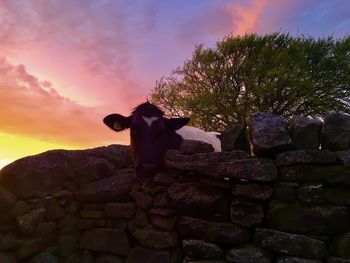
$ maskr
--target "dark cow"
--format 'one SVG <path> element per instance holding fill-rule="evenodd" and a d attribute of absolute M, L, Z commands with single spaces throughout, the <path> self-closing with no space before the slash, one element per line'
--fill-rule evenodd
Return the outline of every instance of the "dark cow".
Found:
<path fill-rule="evenodd" d="M 103 119 L 104 123 L 113 130 L 118 132 L 130 127 L 130 137 L 133 160 L 135 165 L 135 170 L 137 175 L 149 175 L 155 173 L 159 168 L 162 162 L 162 158 L 167 149 L 179 149 L 181 142 L 185 139 L 189 139 L 205 141 L 211 143 L 216 151 L 221 151 L 220 142 L 215 133 L 208 133 L 195 127 L 185 126 L 189 121 L 189 118 L 165 118 L 163 112 L 156 106 L 148 102 L 146 102 L 136 107 L 130 116 L 126 117 L 119 114 L 110 114 Z"/>

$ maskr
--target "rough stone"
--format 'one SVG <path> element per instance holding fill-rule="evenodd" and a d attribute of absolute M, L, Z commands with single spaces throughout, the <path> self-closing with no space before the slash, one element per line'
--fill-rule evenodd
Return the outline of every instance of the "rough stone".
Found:
<path fill-rule="evenodd" d="M 85 150 L 72 151 L 62 150 L 54 150 L 20 159 L 12 163 L 1 169 L 0 174 L 2 185 L 14 193 L 19 198 L 25 198 L 33 196 L 37 193 L 59 185 L 67 178 L 74 180 L 78 183 L 84 183 L 108 176 L 113 174 L 116 168 L 121 168 L 126 167 L 132 164 L 131 156 L 129 152 L 129 147 L 118 145 L 111 145 L 111 146 Z"/>
<path fill-rule="evenodd" d="M 155 196 L 153 204 L 153 207 L 157 207 L 166 208 L 171 206 L 171 205 L 170 201 L 171 202 L 169 198 L 168 193 L 161 193 L 163 194 L 159 194 Z"/>
<path fill-rule="evenodd" d="M 23 234 L 29 234 L 33 232 L 36 228 L 42 221 L 44 217 L 45 213 L 46 210 L 43 208 L 40 208 L 33 210 L 21 216 L 18 216 L 16 222 L 17 220 L 17 224 Z"/>
<path fill-rule="evenodd" d="M 316 260 L 308 259 L 297 257 L 280 257 L 277 261 L 277 263 L 322 263 L 322 261 L 320 260 Z"/>
<path fill-rule="evenodd" d="M 256 228 L 255 241 L 261 246 L 265 248 L 285 254 L 293 256 L 298 256 L 313 259 L 318 259 L 323 258 L 326 254 L 326 250 L 325 243 L 319 240 L 313 239 L 303 235 L 292 234 L 269 229 Z"/>
<path fill-rule="evenodd" d="M 46 208 L 46 213 L 45 215 L 48 220 L 56 220 L 64 217 L 65 215 L 66 214 L 64 209 L 58 204 L 54 204 Z"/>
<path fill-rule="evenodd" d="M 273 261 L 271 261 L 269 253 L 263 249 L 253 246 L 244 246 L 246 247 L 238 248 L 234 248 L 227 251 L 226 255 L 226 259 L 228 263 L 257 263 L 255 262 L 264 263 L 269 263 Z"/>
<path fill-rule="evenodd" d="M 174 184 L 168 189 L 168 193 L 171 200 L 173 206 L 181 211 L 185 215 L 194 216 L 198 216 L 202 218 L 211 219 L 223 219 L 227 217 L 227 211 L 228 205 L 225 199 L 222 191 L 218 188 L 214 187 L 201 183 L 185 183 L 183 184 Z"/>
<path fill-rule="evenodd" d="M 95 263 L 124 263 L 124 260 L 122 258 L 112 255 L 101 255 L 96 258 Z"/>
<path fill-rule="evenodd" d="M 0 262 L 3 263 L 17 263 L 17 260 L 15 255 L 13 254 L 4 253 L 0 253 Z"/>
<path fill-rule="evenodd" d="M 299 188 L 298 192 L 298 196 L 301 201 L 308 203 L 324 203 L 326 200 L 326 192 L 322 183 L 307 183 L 309 184 L 304 184 Z"/>
<path fill-rule="evenodd" d="M 79 213 L 82 218 L 91 219 L 99 219 L 103 218 L 103 211 L 97 210 L 81 210 Z"/>
<path fill-rule="evenodd" d="M 68 235 L 63 235 L 59 236 L 57 244 L 57 249 L 58 255 L 60 255 L 62 257 L 66 257 L 73 254 L 79 247 L 79 242 L 80 236 L 79 232 L 74 232 Z"/>
<path fill-rule="evenodd" d="M 219 259 L 223 257 L 224 255 L 223 251 L 218 245 L 201 240 L 189 239 L 185 239 L 187 240 L 183 240 L 183 252 L 185 256 L 192 260 L 214 259 Z"/>
<path fill-rule="evenodd" d="M 245 197 L 249 198 L 265 200 L 270 198 L 271 197 L 273 192 L 273 188 L 271 186 L 262 184 L 250 183 L 246 183 L 248 184 L 237 184 L 233 185 L 232 189 L 232 193 L 236 196 Z"/>
<path fill-rule="evenodd" d="M 36 256 L 29 261 L 29 263 L 58 263 L 60 262 L 58 258 L 50 252 L 43 252 L 36 255 Z M 2 262 L 1 260 L 0 262 Z"/>
<path fill-rule="evenodd" d="M 73 214 L 77 212 L 79 208 L 79 206 L 77 202 L 75 201 L 71 201 L 73 202 L 70 202 L 66 208 L 66 212 L 70 214 Z"/>
<path fill-rule="evenodd" d="M 299 184 L 297 183 L 290 183 L 280 182 L 275 185 L 274 190 L 273 197 L 281 201 L 290 202 L 292 202 L 296 200 L 297 199 L 297 195 Z"/>
<path fill-rule="evenodd" d="M 222 138 L 221 139 L 221 145 L 222 151 L 226 151 L 241 150 L 246 152 L 250 152 L 250 147 L 247 138 L 246 129 L 239 124 L 232 126 L 225 129 L 221 134 Z"/>
<path fill-rule="evenodd" d="M 136 230 L 136 229 L 140 227 L 144 227 L 148 225 L 149 224 L 149 220 L 145 211 L 139 208 L 137 208 L 136 214 L 134 218 L 128 222 L 128 227 L 130 232 L 132 232 Z"/>
<path fill-rule="evenodd" d="M 97 252 L 108 252 L 112 253 L 116 255 L 124 256 L 128 255 L 130 249 L 130 245 L 126 235 L 124 231 L 119 229 L 97 228 L 98 229 L 89 230 L 85 231 L 81 239 L 80 244 L 80 248 L 88 249 Z"/>
<path fill-rule="evenodd" d="M 332 239 L 330 246 L 330 249 L 333 255 L 343 258 L 345 258 L 350 259 L 350 232 L 349 232 L 342 234 Z"/>
<path fill-rule="evenodd" d="M 290 130 L 293 144 L 297 149 L 318 149 L 320 144 L 320 134 L 322 126 L 322 121 L 318 119 L 312 119 L 307 117 L 301 116 L 297 116 L 292 119 Z"/>
<path fill-rule="evenodd" d="M 177 221 L 177 216 L 175 215 L 170 215 L 166 216 L 160 215 L 151 215 L 150 218 L 151 224 L 157 228 L 158 228 L 170 231 L 173 230 Z"/>
<path fill-rule="evenodd" d="M 102 227 L 106 225 L 106 220 L 104 219 L 78 219 L 77 224 L 77 228 L 80 229 L 87 229 L 98 228 Z"/>
<path fill-rule="evenodd" d="M 1 186 L 0 187 L 0 211 L 7 209 L 15 204 L 15 203 L 17 199 L 15 195 L 12 192 Z"/>
<path fill-rule="evenodd" d="M 14 247 L 18 246 L 19 242 L 15 234 L 10 232 L 11 233 L 4 234 L 3 236 L 0 232 L 0 251 L 3 251 L 14 248 Z"/>
<path fill-rule="evenodd" d="M 277 166 L 285 166 L 299 164 L 331 164 L 336 162 L 336 157 L 334 153 L 328 150 L 297 150 L 293 151 L 289 151 L 278 154 L 275 161 Z"/>
<path fill-rule="evenodd" d="M 324 205 L 319 205 L 296 203 L 284 203 L 277 201 L 271 201 L 266 216 L 268 225 L 276 229 L 292 233 L 313 234 L 334 234 L 346 231 L 350 228 L 349 221 L 350 223 L 350 217 L 348 209 L 344 206 Z"/>
<path fill-rule="evenodd" d="M 232 203 L 230 209 L 230 217 L 232 222 L 246 227 L 250 227 L 261 223 L 264 217 L 264 211 L 262 205 L 255 203 L 243 200 L 237 200 L 233 202 Z"/>
<path fill-rule="evenodd" d="M 36 236 L 46 237 L 54 234 L 57 229 L 57 224 L 54 222 L 43 222 L 39 224 L 35 232 Z"/>
<path fill-rule="evenodd" d="M 329 259 L 328 257 L 328 263 L 350 263 L 350 259 L 338 258 L 334 257 L 330 257 Z"/>
<path fill-rule="evenodd" d="M 324 123 L 321 131 L 321 135 L 322 147 L 325 149 L 329 149 L 334 151 L 341 150 L 345 150 L 350 148 L 350 115 L 343 113 L 330 113 L 324 117 Z"/>
<path fill-rule="evenodd" d="M 180 153 L 186 155 L 190 155 L 196 153 L 204 153 L 213 152 L 214 150 L 213 146 L 210 144 L 202 141 L 190 140 L 185 140 L 181 143 L 180 148 Z"/>
<path fill-rule="evenodd" d="M 171 263 L 171 257 L 169 252 L 168 251 L 160 250 L 149 249 L 141 247 L 134 247 L 130 252 L 126 260 L 126 263 Z"/>
<path fill-rule="evenodd" d="M 264 113 L 260 112 L 252 115 L 249 121 L 249 125 L 251 137 L 251 141 L 254 153 L 258 156 L 272 156 L 279 152 L 287 150 L 292 147 L 292 141 L 288 133 L 287 125 L 283 118 L 279 116 L 275 115 L 271 113 Z"/>
<path fill-rule="evenodd" d="M 296 166 L 284 167 L 280 167 L 280 179 L 284 181 L 293 182 L 308 182 L 323 183 L 321 182 L 330 183 L 343 183 L 350 186 L 350 167 L 342 166 L 323 166 L 301 165 L 294 165 Z"/>
<path fill-rule="evenodd" d="M 335 153 L 337 160 L 341 162 L 344 166 L 350 166 L 350 150 L 345 150 L 347 151 L 336 151 Z"/>
<path fill-rule="evenodd" d="M 177 247 L 178 243 L 177 234 L 176 232 L 171 232 L 160 230 L 157 229 L 149 225 L 149 226 L 135 230 L 132 234 L 139 242 L 142 246 L 149 248 L 160 249 L 167 249 Z"/>
<path fill-rule="evenodd" d="M 200 219 L 188 217 L 182 217 L 178 220 L 177 229 L 179 234 L 185 238 L 200 239 L 214 243 L 221 244 L 241 244 L 247 242 L 250 238 L 251 234 L 249 230 L 243 227 L 230 223 L 224 223 L 208 221 Z"/>
<path fill-rule="evenodd" d="M 327 201 L 335 204 L 346 205 L 350 205 L 350 190 L 349 188 L 333 187 L 327 187 L 325 190 L 326 193 L 325 193 Z"/>
<path fill-rule="evenodd" d="M 61 258 L 61 262 L 59 263 L 94 263 L 94 257 L 90 251 L 86 250 L 81 250 L 83 251 L 79 251 L 68 257 L 64 259 Z"/>
<path fill-rule="evenodd" d="M 84 185 L 83 188 L 76 193 L 76 200 L 84 202 L 107 202 L 126 201 L 130 200 L 129 194 L 132 190 L 134 185 L 136 182 L 136 177 L 134 177 L 133 172 L 127 171 L 125 173 L 118 175 L 113 176 L 103 179 L 99 180 L 95 182 Z"/>
<path fill-rule="evenodd" d="M 131 202 L 127 202 L 129 203 L 110 203 L 106 204 L 104 212 L 104 214 L 108 217 L 116 218 L 129 219 L 133 218 L 136 212 L 136 204 Z"/>
<path fill-rule="evenodd" d="M 152 206 L 153 202 L 153 197 L 144 193 L 140 191 L 132 191 L 130 194 L 130 196 L 132 196 L 136 203 L 138 207 L 145 210 L 149 209 Z"/>
<path fill-rule="evenodd" d="M 44 240 L 40 239 L 41 238 L 38 238 L 34 239 L 22 239 L 20 245 L 17 249 L 17 251 L 16 253 L 18 258 L 20 259 L 28 257 L 35 254 L 43 249 L 47 244 L 45 244 Z"/>
<path fill-rule="evenodd" d="M 12 207 L 10 211 L 11 216 L 15 217 L 20 216 L 28 212 L 29 211 L 29 207 L 27 203 L 21 200 L 17 200 L 13 206 Z"/>

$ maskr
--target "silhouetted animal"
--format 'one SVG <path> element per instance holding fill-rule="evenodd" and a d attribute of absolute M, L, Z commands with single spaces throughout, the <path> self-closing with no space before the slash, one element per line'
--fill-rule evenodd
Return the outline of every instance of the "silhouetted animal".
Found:
<path fill-rule="evenodd" d="M 189 118 L 165 118 L 163 112 L 156 106 L 148 102 L 145 102 L 136 107 L 130 116 L 126 117 L 119 114 L 110 114 L 103 119 L 104 123 L 113 130 L 118 132 L 130 127 L 130 137 L 132 154 L 135 167 L 136 176 L 144 176 L 157 172 L 163 160 L 163 156 L 168 149 L 179 149 L 181 142 L 185 139 L 198 140 L 207 142 L 213 145 L 215 151 L 221 151 L 220 141 L 217 137 L 218 133 L 204 131 L 195 127 L 185 126 L 189 121 Z"/>

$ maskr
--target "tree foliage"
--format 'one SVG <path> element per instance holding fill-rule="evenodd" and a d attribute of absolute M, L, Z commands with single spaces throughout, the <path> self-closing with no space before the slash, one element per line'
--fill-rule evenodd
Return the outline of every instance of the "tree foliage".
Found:
<path fill-rule="evenodd" d="M 221 130 L 228 126 L 239 123 L 244 124 L 252 113 L 260 111 L 274 113 L 289 118 L 294 115 L 316 116 L 331 111 L 350 112 L 350 37 L 335 39 L 331 37 L 320 39 L 316 39 L 309 37 L 294 37 L 289 34 L 275 33 L 262 36 L 251 34 L 243 36 L 229 36 L 218 42 L 214 48 L 206 48 L 202 45 L 196 46 L 191 59 L 187 60 L 184 64 L 173 71 L 170 75 L 159 80 L 152 92 L 152 101 L 157 104 L 170 116 L 189 116 L 193 125 L 209 130 Z"/>

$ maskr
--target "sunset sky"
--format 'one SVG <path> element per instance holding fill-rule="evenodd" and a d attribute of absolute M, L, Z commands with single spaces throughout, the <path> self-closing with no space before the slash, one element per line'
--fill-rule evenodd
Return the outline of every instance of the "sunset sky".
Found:
<path fill-rule="evenodd" d="M 145 101 L 156 81 L 190 58 L 195 45 L 201 43 L 208 47 L 229 34 L 240 35 L 253 32 L 261 34 L 272 32 L 289 32 L 295 35 L 322 37 L 334 34 L 336 38 L 346 36 L 350 31 L 350 0 L 171 0 L 0 0 L 0 168 L 6 164 L 21 157 L 52 149 L 81 149 L 117 143 L 128 144 L 128 133 L 117 134 L 105 127 L 101 121 L 104 116 L 113 112 L 128 114 L 133 107 L 139 103 Z"/>

